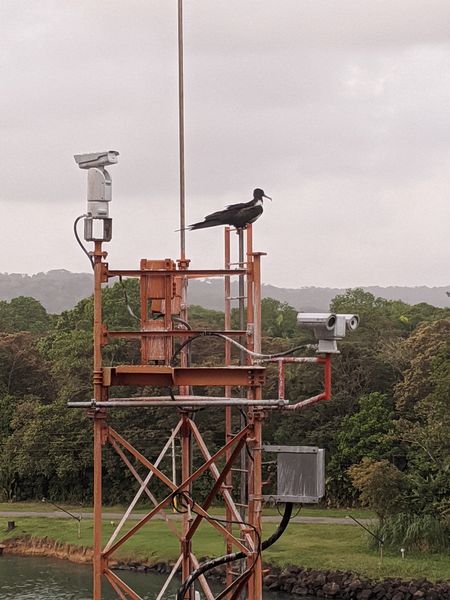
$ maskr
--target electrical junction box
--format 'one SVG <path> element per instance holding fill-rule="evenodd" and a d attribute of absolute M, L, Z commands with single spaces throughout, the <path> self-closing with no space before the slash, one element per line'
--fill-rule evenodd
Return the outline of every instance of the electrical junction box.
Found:
<path fill-rule="evenodd" d="M 276 466 L 277 470 L 277 489 L 275 494 L 262 496 L 264 500 L 279 503 L 318 503 L 325 493 L 325 451 L 316 447 L 302 446 L 277 446 L 265 445 L 263 451 L 277 454 Z"/>
<path fill-rule="evenodd" d="M 84 220 L 84 239 L 87 241 L 103 241 L 107 242 L 111 241 L 112 237 L 112 218 L 99 218 L 88 216 Z"/>

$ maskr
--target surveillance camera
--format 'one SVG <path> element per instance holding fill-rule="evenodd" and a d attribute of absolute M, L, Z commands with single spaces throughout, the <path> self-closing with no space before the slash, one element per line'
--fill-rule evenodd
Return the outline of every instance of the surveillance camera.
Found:
<path fill-rule="evenodd" d="M 358 315 L 354 314 L 341 314 L 337 316 L 340 317 L 346 318 L 345 319 L 347 330 L 352 331 L 356 330 L 358 328 L 360 319 Z"/>
<path fill-rule="evenodd" d="M 359 326 L 359 315 L 349 314 L 319 313 L 298 313 L 297 320 L 299 324 L 312 330 L 316 338 L 319 342 L 318 348 L 318 352 L 323 353 L 338 353 L 337 345 L 336 341 L 344 338 L 347 331 L 354 331 Z"/>
<path fill-rule="evenodd" d="M 80 169 L 89 169 L 97 167 L 104 167 L 109 165 L 116 164 L 118 161 L 119 152 L 110 150 L 111 151 L 74 155 L 74 158 L 78 165 Z"/>
<path fill-rule="evenodd" d="M 321 333 L 333 331 L 336 323 L 336 315 L 333 313 L 298 313 L 297 318 L 297 322 L 301 325 L 307 328 L 311 329 L 315 332 Z"/>

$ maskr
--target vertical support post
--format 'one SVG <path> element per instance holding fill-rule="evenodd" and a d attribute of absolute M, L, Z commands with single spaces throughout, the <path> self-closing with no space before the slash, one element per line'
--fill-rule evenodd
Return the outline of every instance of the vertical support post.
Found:
<path fill-rule="evenodd" d="M 182 459 L 181 470 L 181 481 L 188 479 L 191 473 L 191 431 L 189 423 L 189 416 L 187 412 L 182 412 L 182 425 L 180 430 Z M 187 511 L 183 513 L 181 548 L 182 560 L 182 581 L 184 582 L 189 576 L 191 572 L 191 561 L 192 545 L 191 541 L 186 539 L 187 534 L 189 530 L 191 521 L 191 512 L 189 506 Z M 194 588 L 191 586 L 185 597 L 186 600 L 194 600 Z"/>
<path fill-rule="evenodd" d="M 262 334 L 261 300 L 262 302 L 261 289 L 261 257 L 265 253 L 253 253 L 253 270 L 254 292 L 254 351 L 260 353 L 261 353 Z"/>
<path fill-rule="evenodd" d="M 172 481 L 175 485 L 176 483 L 176 454 L 175 441 L 175 437 L 173 437 L 171 444 L 172 467 Z M 172 428 L 172 436 L 174 430 Z"/>
<path fill-rule="evenodd" d="M 240 513 L 243 520 L 246 518 L 246 511 L 245 506 L 247 502 L 247 459 L 245 446 L 243 447 L 240 456 L 240 467 L 241 471 L 240 484 Z M 239 326 L 242 331 L 245 327 L 245 282 L 244 275 L 239 275 L 238 299 L 239 313 Z M 244 231 L 241 227 L 237 229 L 239 245 L 239 268 L 244 269 Z M 246 362 L 247 357 L 244 351 L 240 350 L 240 365 L 243 366 Z M 242 430 L 246 424 L 246 418 L 242 411 L 240 414 L 240 425 Z M 240 341 L 241 345 L 245 343 L 241 336 Z"/>
<path fill-rule="evenodd" d="M 259 539 L 261 539 L 262 523 L 262 448 L 262 427 L 263 413 L 257 410 L 253 410 L 253 437 L 250 441 L 253 458 L 249 480 L 249 520 L 259 534 Z M 255 547 L 258 551 L 248 560 L 254 561 L 253 573 L 249 581 L 248 592 L 248 598 L 252 598 L 252 600 L 262 600 L 263 596 L 262 583 L 262 558 L 256 534 L 254 534 Z M 261 398 L 261 385 L 255 389 L 255 399 Z"/>
<path fill-rule="evenodd" d="M 278 398 L 280 399 L 284 399 L 285 397 L 285 364 L 282 358 L 278 360 Z"/>
<path fill-rule="evenodd" d="M 180 256 L 179 265 L 181 269 L 187 269 L 189 262 L 186 258 L 186 237 L 185 233 L 186 229 L 185 208 L 185 130 L 184 107 L 184 70 L 183 15 L 183 0 L 178 0 L 177 22 L 178 24 L 178 92 L 179 124 L 179 191 L 180 213 Z M 181 297 L 181 316 L 186 322 L 188 318 L 187 299 L 187 290 L 188 282 L 187 278 L 183 278 L 182 282 Z M 187 366 L 187 349 L 182 351 L 181 358 L 181 363 L 183 367 Z M 180 390 L 181 395 L 185 395 L 189 394 L 189 386 L 184 386 Z"/>
<path fill-rule="evenodd" d="M 93 340 L 94 346 L 93 351 L 94 355 L 93 359 L 94 391 L 94 396 L 95 400 L 103 400 L 103 391 L 102 352 L 103 333 L 102 314 L 102 258 L 104 254 L 102 251 L 102 242 L 96 240 L 94 250 L 94 307 Z"/>
<path fill-rule="evenodd" d="M 331 355 L 329 353 L 325 355 L 324 373 L 325 387 L 324 393 L 325 391 L 325 400 L 330 400 L 331 398 L 332 373 Z"/>
<path fill-rule="evenodd" d="M 94 517 L 94 546 L 93 569 L 93 600 L 101 600 L 102 594 L 101 590 L 102 586 L 103 562 L 102 551 L 102 455 L 104 424 L 105 415 L 100 411 L 96 411 L 94 415 Z"/>
<path fill-rule="evenodd" d="M 227 275 L 224 279 L 224 293 L 225 297 L 224 304 L 224 326 L 225 330 L 231 330 L 231 278 Z M 224 231 L 224 266 L 226 270 L 230 269 L 231 258 L 230 227 L 226 227 Z M 225 409 L 225 443 L 229 442 L 232 436 L 232 407 L 228 405 Z M 231 365 L 231 344 L 227 339 L 225 342 L 225 366 Z M 233 518 L 232 513 L 227 503 L 226 510 L 227 530 L 232 534 L 232 525 L 230 522 Z M 226 570 L 226 586 L 230 585 L 233 579 L 232 572 L 232 565 L 227 563 Z M 225 480 L 225 484 L 231 493 L 233 486 L 233 475 L 231 469 Z M 233 549 L 231 542 L 227 538 L 226 543 L 226 554 L 232 553 Z M 231 397 L 232 390 L 232 386 L 225 386 L 225 397 Z M 232 451 L 230 447 L 226 452 L 226 462 L 230 460 Z M 230 600 L 231 593 L 227 595 L 226 600 Z"/>
<path fill-rule="evenodd" d="M 95 410 L 93 416 L 94 438 L 94 547 L 93 570 L 93 600 L 101 600 L 102 574 L 103 569 L 102 552 L 102 453 L 104 421 L 105 417 L 104 411 Z M 102 279 L 102 245 L 100 241 L 96 241 L 94 251 L 94 363 L 93 367 L 94 377 L 94 398 L 99 401 L 103 399 L 102 347 L 102 291 L 101 287 Z"/>
<path fill-rule="evenodd" d="M 178 77 L 179 123 L 179 165 L 180 187 L 180 257 L 182 262 L 186 259 L 185 237 L 185 163 L 184 156 L 185 152 L 184 127 L 184 67 L 183 44 L 183 0 L 178 0 Z"/>
<path fill-rule="evenodd" d="M 246 229 L 246 236 L 247 248 L 246 252 L 247 258 L 247 346 L 249 350 L 254 350 L 254 293 L 253 270 L 253 233 L 252 226 L 250 223 Z M 251 364 L 250 356 L 247 356 L 247 364 Z"/>
<path fill-rule="evenodd" d="M 239 327 L 242 331 L 245 327 L 245 275 L 239 275 L 238 297 L 239 315 Z M 239 243 L 239 268 L 242 269 L 244 268 L 244 229 L 238 227 L 237 231 Z M 241 350 L 240 357 L 240 364 L 244 365 L 246 361 L 246 357 L 245 353 Z M 244 340 L 240 339 L 240 343 L 243 344 Z"/>
<path fill-rule="evenodd" d="M 172 294 L 173 278 L 170 274 L 166 274 L 164 278 L 165 297 L 164 308 L 164 327 L 166 330 L 171 329 L 172 325 L 172 305 L 171 298 Z M 164 343 L 165 363 L 169 365 L 173 350 L 173 338 L 169 337 L 164 339 Z"/>
<path fill-rule="evenodd" d="M 248 481 L 249 515 L 249 521 L 261 537 L 262 489 L 262 422 L 264 413 L 252 407 L 249 412 L 249 420 L 252 424 L 252 435 L 248 440 L 253 460 L 249 466 Z M 261 257 L 264 253 L 253 253 L 252 271 L 254 310 L 254 351 L 261 353 L 262 330 L 261 307 Z M 259 552 L 248 559 L 248 566 L 254 563 L 252 574 L 248 582 L 248 598 L 255 600 L 262 600 L 262 558 Z M 248 399 L 262 399 L 262 386 L 258 384 L 248 390 Z M 255 548 L 258 542 L 256 534 L 254 534 Z"/>

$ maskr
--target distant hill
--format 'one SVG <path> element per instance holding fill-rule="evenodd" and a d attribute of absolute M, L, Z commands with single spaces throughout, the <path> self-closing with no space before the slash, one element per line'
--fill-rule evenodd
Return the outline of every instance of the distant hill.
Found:
<path fill-rule="evenodd" d="M 40 301 L 49 313 L 59 313 L 76 305 L 79 300 L 92 294 L 93 280 L 91 273 L 73 273 L 63 269 L 60 270 L 52 270 L 46 273 L 41 272 L 33 275 L 19 274 L 0 274 L 0 299 L 9 300 L 18 296 L 28 296 Z"/>
<path fill-rule="evenodd" d="M 30 296 L 40 301 L 49 313 L 59 313 L 75 306 L 80 299 L 90 296 L 92 292 L 92 275 L 88 273 L 72 273 L 66 270 L 52 270 L 46 273 L 39 273 L 34 275 L 16 274 L 0 274 L 0 299 L 9 300 L 18 296 Z M 263 297 L 270 297 L 289 304 L 298 310 L 309 311 L 327 311 L 331 300 L 338 294 L 345 292 L 345 288 L 322 288 L 318 287 L 292 288 L 281 288 L 263 284 Z M 450 301 L 445 292 L 450 289 L 450 285 L 446 287 L 429 287 L 425 286 L 407 287 L 393 286 L 387 287 L 371 286 L 362 288 L 373 294 L 387 299 L 402 300 L 409 304 L 417 304 L 423 302 L 439 307 L 450 306 Z M 223 280 L 217 279 L 204 281 L 192 280 L 189 285 L 189 302 L 213 309 L 223 310 Z M 238 295 L 235 288 L 231 294 Z"/>
<path fill-rule="evenodd" d="M 344 293 L 347 288 L 327 288 L 315 287 L 293 288 L 282 288 L 267 284 L 262 284 L 262 297 L 270 297 L 289 304 L 298 310 L 307 311 L 324 311 L 328 310 L 330 302 L 336 295 Z M 381 297 L 390 300 L 401 300 L 409 304 L 416 304 L 424 302 L 437 307 L 450 307 L 450 298 L 446 295 L 446 291 L 450 290 L 450 285 L 445 287 L 429 287 L 425 286 L 407 287 L 393 286 L 387 287 L 373 286 L 362 288 L 377 297 Z M 223 306 L 223 284 L 221 280 L 202 281 L 194 280 L 189 285 L 189 300 L 191 304 L 199 304 L 205 307 L 220 310 Z M 232 294 L 237 296 L 237 289 L 233 289 Z"/>

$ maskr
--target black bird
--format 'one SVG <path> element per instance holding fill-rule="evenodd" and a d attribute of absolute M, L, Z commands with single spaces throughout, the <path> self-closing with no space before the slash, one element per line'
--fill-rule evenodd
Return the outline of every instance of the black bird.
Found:
<path fill-rule="evenodd" d="M 266 195 L 262 189 L 256 188 L 253 192 L 253 199 L 248 202 L 229 205 L 223 210 L 215 212 L 206 216 L 202 222 L 195 223 L 188 226 L 188 230 L 193 230 L 223 225 L 229 225 L 238 228 L 243 228 L 257 220 L 263 212 L 263 198 L 272 199 Z"/>

